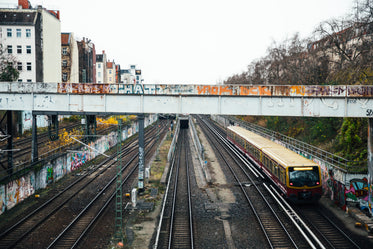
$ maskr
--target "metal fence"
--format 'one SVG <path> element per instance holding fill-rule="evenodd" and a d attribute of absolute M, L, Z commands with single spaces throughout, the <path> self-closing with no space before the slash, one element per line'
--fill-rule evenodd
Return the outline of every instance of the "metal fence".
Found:
<path fill-rule="evenodd" d="M 244 127 L 267 138 L 272 140 L 276 140 L 282 142 L 288 148 L 294 151 L 297 151 L 306 156 L 310 156 L 314 158 L 318 158 L 324 161 L 345 173 L 356 173 L 357 171 L 361 171 L 362 167 L 367 166 L 367 161 L 351 161 L 344 158 L 321 149 L 317 147 L 306 143 L 296 139 L 268 129 L 252 123 L 245 122 L 233 116 L 222 116 L 226 119 L 239 124 Z"/>

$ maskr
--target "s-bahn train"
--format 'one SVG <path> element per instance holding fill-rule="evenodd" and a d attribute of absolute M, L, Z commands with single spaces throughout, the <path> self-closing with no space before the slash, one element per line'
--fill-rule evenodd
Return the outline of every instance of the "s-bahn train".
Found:
<path fill-rule="evenodd" d="M 227 129 L 227 138 L 251 159 L 256 162 L 263 171 L 279 188 L 287 198 L 296 203 L 300 203 L 315 202 L 319 200 L 322 194 L 321 174 L 319 165 L 308 159 L 272 141 L 241 127 L 235 126 L 229 126 Z"/>

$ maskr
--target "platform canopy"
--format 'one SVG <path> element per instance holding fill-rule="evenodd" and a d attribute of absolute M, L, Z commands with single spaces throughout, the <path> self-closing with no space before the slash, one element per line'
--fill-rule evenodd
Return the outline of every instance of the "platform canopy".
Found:
<path fill-rule="evenodd" d="M 41 114 L 55 113 L 66 114 L 92 113 L 97 114 L 128 114 L 151 113 L 202 114 L 243 115 L 278 116 L 338 117 L 373 117 L 373 85 L 335 85 L 331 86 L 309 85 L 200 85 L 108 84 L 58 83 L 38 83 L 6 82 L 0 84 L 0 110 L 7 110 L 30 111 Z"/>

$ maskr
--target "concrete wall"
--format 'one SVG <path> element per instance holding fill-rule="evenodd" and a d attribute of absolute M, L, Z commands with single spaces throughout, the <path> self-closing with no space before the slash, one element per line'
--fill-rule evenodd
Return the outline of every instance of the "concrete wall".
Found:
<path fill-rule="evenodd" d="M 57 181 L 67 174 L 80 168 L 87 162 L 116 145 L 117 141 L 117 133 L 116 131 L 104 136 L 103 136 L 97 140 L 88 144 L 89 147 L 82 147 L 79 152 L 70 152 L 59 158 L 52 160 L 42 167 L 41 170 L 35 172 L 31 172 L 17 179 L 0 186 L 0 215 L 13 207 L 28 197 L 34 194 L 37 190 L 42 189 Z M 138 126 L 137 122 L 133 122 L 130 127 L 128 127 L 122 131 L 122 140 L 124 140 L 138 132 Z M 144 119 L 144 126 L 146 127 L 156 121 L 157 115 L 150 115 Z M 94 150 L 88 148 L 90 147 L 94 148 Z"/>

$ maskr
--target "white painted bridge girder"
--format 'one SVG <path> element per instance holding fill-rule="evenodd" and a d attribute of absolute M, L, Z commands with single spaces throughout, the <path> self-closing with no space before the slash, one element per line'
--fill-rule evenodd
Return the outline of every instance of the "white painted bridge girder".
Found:
<path fill-rule="evenodd" d="M 0 83 L 0 110 L 25 110 L 39 112 L 80 113 L 116 113 L 120 114 L 157 113 L 202 114 L 241 115 L 286 116 L 333 117 L 373 117 L 373 86 L 247 86 L 230 85 L 232 86 L 198 85 L 160 85 L 86 84 L 40 83 Z"/>

